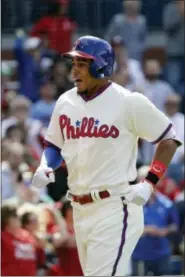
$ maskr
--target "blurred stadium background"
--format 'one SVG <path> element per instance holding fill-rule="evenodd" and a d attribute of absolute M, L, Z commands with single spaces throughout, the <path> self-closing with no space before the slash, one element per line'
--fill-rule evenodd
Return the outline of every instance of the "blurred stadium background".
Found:
<path fill-rule="evenodd" d="M 39 204 L 34 205 L 30 203 L 33 197 L 29 189 L 33 172 L 39 163 L 43 147 L 43 139 L 53 108 L 58 97 L 73 86 L 70 75 L 70 65 L 61 58 L 61 54 L 70 49 L 75 39 L 82 35 L 90 34 L 105 38 L 111 42 L 116 54 L 116 61 L 114 73 L 112 79 L 116 82 L 132 91 L 138 91 L 144 94 L 172 120 L 178 135 L 184 144 L 184 1 L 178 0 L 124 0 L 1 0 L 2 13 L 1 74 L 1 104 L 2 120 L 1 139 L 2 149 L 1 172 L 2 176 L 1 189 L 2 195 L 1 216 L 2 238 L 2 257 L 1 270 L 2 276 L 82 276 L 74 236 L 71 205 L 64 197 L 67 190 L 67 171 L 64 162 L 56 172 L 56 182 L 41 192 Z M 130 267 L 130 275 L 182 275 L 184 271 L 183 260 L 184 255 L 185 213 L 184 191 L 185 187 L 184 172 L 184 145 L 177 151 L 167 173 L 158 185 L 155 196 L 145 208 L 145 232 L 134 252 Z M 148 165 L 151 160 L 154 150 L 153 146 L 143 141 L 139 141 L 138 170 L 138 180 L 144 178 Z M 16 239 L 17 245 L 13 244 Z"/>

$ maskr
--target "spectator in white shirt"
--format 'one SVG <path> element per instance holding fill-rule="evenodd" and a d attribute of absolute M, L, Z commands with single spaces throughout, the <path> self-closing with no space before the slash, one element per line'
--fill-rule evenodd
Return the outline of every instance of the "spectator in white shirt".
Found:
<path fill-rule="evenodd" d="M 15 203 L 31 201 L 34 196 L 34 191 L 30 190 L 30 186 L 32 178 L 32 174 L 31 169 L 27 162 L 25 158 L 26 154 L 26 148 L 22 144 L 18 142 L 14 142 L 7 139 L 2 142 L 3 151 L 2 154 L 1 171 L 2 177 L 1 182 L 1 186 L 2 200 L 3 204 L 8 203 L 15 200 Z M 45 187 L 40 193 L 39 198 L 46 197 L 47 191 Z"/>
<path fill-rule="evenodd" d="M 179 138 L 182 142 L 182 144 L 178 149 L 174 156 L 168 169 L 168 175 L 169 177 L 174 179 L 179 185 L 184 179 L 184 157 L 185 159 L 184 152 L 184 114 L 183 114 L 179 112 L 181 100 L 180 96 L 176 94 L 177 95 L 172 95 L 167 98 L 165 104 L 165 112 L 172 122 L 176 131 L 176 133 Z"/>
<path fill-rule="evenodd" d="M 165 112 L 168 117 L 172 122 L 176 131 L 176 133 L 179 139 L 183 142 L 184 142 L 184 114 L 180 113 L 179 110 L 181 99 L 179 95 L 171 95 L 166 99 L 165 106 Z M 184 145 L 181 145 L 176 152 L 171 162 L 172 163 L 176 163 L 183 162 L 184 160 Z"/>
<path fill-rule="evenodd" d="M 26 143 L 32 146 L 37 157 L 40 158 L 42 154 L 43 148 L 41 142 L 41 138 L 43 130 L 43 126 L 41 122 L 38 120 L 30 118 L 29 115 L 31 104 L 30 100 L 25 97 L 25 96 L 20 95 L 13 99 L 10 103 L 10 117 L 3 120 L 2 123 L 1 135 L 3 140 L 6 137 L 8 128 L 10 127 L 19 125 L 23 130 L 26 135 Z"/>
<path fill-rule="evenodd" d="M 131 58 L 129 58 L 128 51 L 124 42 L 121 36 L 116 36 L 112 38 L 111 43 L 112 46 L 114 50 L 115 56 L 115 63 L 114 70 L 115 74 L 120 73 L 124 75 L 124 77 L 127 73 L 129 81 L 127 83 L 131 84 L 135 86 L 135 84 L 140 83 L 144 81 L 144 77 L 141 64 L 138 60 Z M 123 84 L 124 86 L 124 81 Z"/>
<path fill-rule="evenodd" d="M 1 190 L 2 194 L 2 200 L 8 199 L 16 196 L 18 191 L 18 185 L 19 167 L 23 162 L 24 152 L 24 148 L 21 144 L 17 143 L 14 143 L 10 144 L 7 150 L 6 157 L 4 157 L 2 163 L 1 162 L 2 178 L 2 186 Z M 3 142 L 4 147 L 7 147 L 7 143 Z"/>
<path fill-rule="evenodd" d="M 167 78 L 170 83 L 175 87 L 179 87 L 178 86 L 181 81 L 181 79 L 184 79 L 184 9 L 185 5 L 183 0 L 176 0 L 172 1 L 168 1 L 169 3 L 165 6 L 164 10 L 163 19 L 163 28 L 166 34 L 167 39 L 166 42 L 166 50 L 168 58 L 167 61 Z"/>
<path fill-rule="evenodd" d="M 123 1 L 123 3 L 124 13 L 120 13 L 115 15 L 111 20 L 110 24 L 108 28 L 106 36 L 105 35 L 106 40 L 111 41 L 114 36 L 118 35 L 122 37 L 122 38 L 125 42 L 127 49 L 129 49 L 129 57 L 134 59 L 141 60 L 144 50 L 145 50 L 147 33 L 147 25 L 145 16 L 144 16 L 140 14 L 141 6 L 141 1 L 137 0 L 138 1 L 132 0 L 125 0 L 127 1 Z"/>
<path fill-rule="evenodd" d="M 137 84 L 136 85 L 136 91 L 143 93 L 157 108 L 163 112 L 164 112 L 166 99 L 171 95 L 175 95 L 173 88 L 166 82 L 160 79 L 161 73 L 161 67 L 160 62 L 154 59 L 147 59 L 144 63 L 144 71 L 145 79 L 144 81 Z M 150 143 L 146 141 L 142 141 L 142 150 L 141 150 L 143 162 L 147 165 L 151 160 L 153 156 L 154 152 L 154 146 Z"/>
<path fill-rule="evenodd" d="M 169 95 L 175 94 L 174 93 L 174 91 L 170 84 L 160 79 L 161 73 L 161 67 L 160 62 L 154 59 L 147 59 L 144 63 L 144 72 L 145 78 L 144 82 L 138 83 L 137 84 L 137 91 L 141 92 L 142 93 L 160 110 L 164 112 L 164 104 Z"/>

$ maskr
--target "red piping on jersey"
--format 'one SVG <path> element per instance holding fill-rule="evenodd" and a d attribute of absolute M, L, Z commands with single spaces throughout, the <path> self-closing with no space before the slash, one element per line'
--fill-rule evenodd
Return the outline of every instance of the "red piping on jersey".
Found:
<path fill-rule="evenodd" d="M 163 133 L 154 141 L 153 140 L 152 144 L 155 144 L 161 141 L 169 131 L 172 127 L 173 126 L 172 123 L 170 123 Z"/>

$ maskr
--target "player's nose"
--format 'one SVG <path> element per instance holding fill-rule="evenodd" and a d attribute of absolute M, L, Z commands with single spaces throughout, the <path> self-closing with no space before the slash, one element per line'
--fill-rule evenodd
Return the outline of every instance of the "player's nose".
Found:
<path fill-rule="evenodd" d="M 71 71 L 72 75 L 72 78 L 75 79 L 79 78 L 79 73 L 80 73 L 78 68 L 74 66 Z"/>
<path fill-rule="evenodd" d="M 77 71 L 77 66 L 74 64 L 73 63 L 71 70 L 71 71 L 74 75 Z"/>

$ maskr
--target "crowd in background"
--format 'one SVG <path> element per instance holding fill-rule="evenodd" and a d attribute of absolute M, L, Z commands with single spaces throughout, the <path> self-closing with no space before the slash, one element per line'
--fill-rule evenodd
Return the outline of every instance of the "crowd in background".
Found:
<path fill-rule="evenodd" d="M 6 12 L 3 13 L 3 32 L 14 29 L 14 45 L 11 51 L 13 59 L 9 60 L 2 60 L 1 69 L 2 82 L 1 93 L 2 126 L 1 133 L 2 152 L 1 167 L 2 180 L 1 184 L 2 198 L 1 218 L 2 234 L 2 276 L 28 276 L 42 275 L 55 276 L 82 276 L 76 246 L 73 226 L 71 205 L 64 197 L 67 190 L 67 169 L 64 162 L 56 172 L 56 182 L 41 191 L 39 204 L 33 205 L 34 196 L 30 189 L 32 176 L 39 163 L 44 146 L 44 137 L 56 101 L 60 95 L 73 87 L 70 71 L 70 62 L 62 58 L 61 54 L 69 50 L 72 46 L 74 39 L 82 34 L 98 35 L 95 21 L 88 19 L 86 13 L 92 5 L 91 1 L 80 1 L 78 12 L 74 10 L 77 4 L 75 0 L 34 0 L 21 1 L 21 7 L 15 6 L 16 1 L 3 2 L 2 6 L 11 16 L 10 22 L 5 18 Z M 110 11 L 112 1 L 105 0 L 97 1 L 106 10 L 97 17 L 100 22 L 101 15 L 106 24 L 101 37 L 107 39 L 114 49 L 116 60 L 112 80 L 133 92 L 137 91 L 145 95 L 162 111 L 170 118 L 183 145 L 176 152 L 166 174 L 159 183 L 152 198 L 144 208 L 145 226 L 145 231 L 134 252 L 130 273 L 134 275 L 175 275 L 183 273 L 182 257 L 184 253 L 183 241 L 185 233 L 185 211 L 184 192 L 185 188 L 184 169 L 184 30 L 184 1 L 179 0 L 169 1 L 158 1 L 166 3 L 159 11 L 159 24 L 166 37 L 166 43 L 163 60 L 158 54 L 145 55 L 148 49 L 146 42 L 151 30 L 147 12 L 140 8 L 156 8 L 154 4 L 144 1 L 113 1 L 115 8 Z M 145 141 L 139 140 L 139 148 L 137 164 L 138 172 L 137 182 L 145 177 L 147 171 L 155 150 L 154 146 Z M 84 33 L 84 27 L 88 28 L 88 33 Z M 153 21 L 157 20 L 154 12 Z"/>

